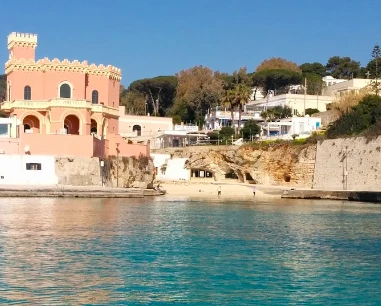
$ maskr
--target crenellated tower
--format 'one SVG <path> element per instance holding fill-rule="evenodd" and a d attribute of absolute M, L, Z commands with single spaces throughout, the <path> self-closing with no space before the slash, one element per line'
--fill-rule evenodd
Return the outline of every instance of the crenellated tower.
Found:
<path fill-rule="evenodd" d="M 37 46 L 37 35 L 33 34 L 12 32 L 12 33 L 8 35 L 8 40 L 9 60 L 16 59 L 16 60 L 20 59 L 24 59 L 28 61 L 35 61 L 35 50 Z"/>

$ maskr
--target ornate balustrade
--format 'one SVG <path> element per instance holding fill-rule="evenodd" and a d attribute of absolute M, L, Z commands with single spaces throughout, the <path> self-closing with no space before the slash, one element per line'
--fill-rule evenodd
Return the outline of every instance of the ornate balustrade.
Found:
<path fill-rule="evenodd" d="M 72 108 L 81 109 L 91 109 L 92 112 L 97 113 L 104 113 L 109 114 L 113 116 L 119 116 L 119 109 L 106 106 L 99 104 L 93 104 L 86 100 L 64 99 L 52 99 L 50 100 L 25 100 L 5 101 L 0 104 L 0 109 L 7 112 L 13 109 L 17 109 L 40 110 L 45 110 L 49 109 L 53 107 Z"/>

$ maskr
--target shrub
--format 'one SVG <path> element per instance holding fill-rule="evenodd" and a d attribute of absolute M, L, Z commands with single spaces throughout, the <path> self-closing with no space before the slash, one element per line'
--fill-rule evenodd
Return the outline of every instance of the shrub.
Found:
<path fill-rule="evenodd" d="M 358 105 L 352 107 L 350 111 L 344 114 L 328 128 L 327 133 L 327 138 L 334 138 L 346 136 L 358 135 L 368 130 L 373 130 L 379 120 L 381 120 L 381 98 L 375 95 L 367 95 L 362 99 Z"/>

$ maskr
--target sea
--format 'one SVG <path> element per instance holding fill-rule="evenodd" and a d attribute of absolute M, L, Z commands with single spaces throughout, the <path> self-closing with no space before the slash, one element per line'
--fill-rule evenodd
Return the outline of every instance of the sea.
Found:
<path fill-rule="evenodd" d="M 39 198 L 0 198 L 0 305 L 381 305 L 381 205 L 351 202 L 307 200 L 233 201 L 160 197 L 139 199 L 69 199 Z"/>

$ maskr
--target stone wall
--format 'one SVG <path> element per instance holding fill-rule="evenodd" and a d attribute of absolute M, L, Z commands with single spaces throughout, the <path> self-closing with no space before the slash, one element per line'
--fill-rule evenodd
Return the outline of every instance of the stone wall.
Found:
<path fill-rule="evenodd" d="M 325 140 L 317 146 L 317 152 L 313 189 L 350 190 L 355 190 L 372 191 L 381 190 L 381 136 L 376 139 L 370 141 L 363 137 L 342 139 Z"/>
<path fill-rule="evenodd" d="M 99 158 L 56 158 L 55 170 L 58 178 L 58 184 L 64 185 L 81 186 L 102 186 L 102 180 L 107 187 L 116 187 L 118 182 L 118 187 L 135 187 L 148 188 L 152 187 L 154 176 L 154 170 L 153 163 L 151 159 L 143 156 L 138 158 L 132 157 L 119 157 L 119 168 L 117 171 L 117 157 L 111 156 L 104 161 L 104 167 L 101 166 Z M 119 175 L 119 179 L 117 183 L 117 173 Z"/>

